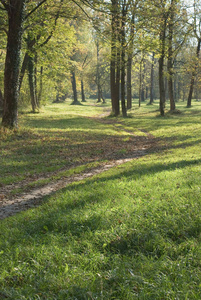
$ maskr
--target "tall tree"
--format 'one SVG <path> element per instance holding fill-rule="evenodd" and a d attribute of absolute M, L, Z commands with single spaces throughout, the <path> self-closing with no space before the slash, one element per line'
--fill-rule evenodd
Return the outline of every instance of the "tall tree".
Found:
<path fill-rule="evenodd" d="M 127 109 L 131 109 L 132 107 L 132 65 L 133 55 L 134 37 L 134 29 L 135 23 L 134 25 L 135 17 L 135 12 L 136 4 L 133 9 L 132 7 L 132 13 L 130 27 L 130 34 L 128 48 L 127 66 Z"/>
<path fill-rule="evenodd" d="M 19 81 L 20 59 L 20 53 L 22 40 L 23 26 L 24 17 L 25 11 L 25 0 L 10 0 L 8 1 L 0 0 L 7 12 L 8 18 L 8 28 L 7 49 L 5 65 L 4 86 L 4 102 L 2 124 L 3 126 L 12 128 L 17 126 L 17 121 L 18 113 L 17 106 L 18 108 L 19 88 Z"/>
<path fill-rule="evenodd" d="M 120 32 L 121 44 L 121 83 L 121 101 L 122 113 L 123 117 L 127 117 L 127 111 L 125 99 L 125 85 L 126 67 L 126 57 L 125 59 L 126 51 L 126 33 L 125 29 L 126 25 L 126 19 L 128 8 L 128 4 L 126 0 L 123 0 L 121 11 L 121 28 Z"/>
<path fill-rule="evenodd" d="M 170 101 L 170 111 L 174 111 L 175 109 L 175 103 L 173 87 L 173 36 L 174 18 L 174 14 L 176 9 L 175 0 L 171 0 L 170 4 L 168 20 L 168 60 L 167 64 L 168 78 L 168 90 Z"/>
<path fill-rule="evenodd" d="M 27 12 L 25 9 L 26 0 L 0 0 L 0 2 L 7 13 L 8 24 L 7 45 L 6 58 L 5 62 L 4 85 L 4 102 L 2 124 L 5 128 L 6 127 L 12 128 L 17 127 L 18 119 L 18 111 L 19 89 L 19 82 L 20 60 L 20 54 L 22 43 L 23 30 L 24 20 L 28 17 L 32 15 L 40 6 L 44 4 L 47 0 L 36 1 L 34 8 Z M 26 11 L 27 15 L 25 16 Z"/>
<path fill-rule="evenodd" d="M 195 80 L 196 75 L 197 71 L 198 62 L 200 53 L 201 39 L 201 10 L 196 0 L 194 0 L 194 10 L 193 21 L 193 25 L 192 23 L 194 35 L 197 41 L 196 58 L 195 64 L 192 72 L 190 86 L 187 103 L 187 107 L 191 107 L 192 98 Z"/>
<path fill-rule="evenodd" d="M 151 67 L 151 71 L 150 82 L 151 80 L 150 87 L 150 100 L 149 104 L 153 104 L 154 100 L 154 68 L 155 56 L 155 52 L 152 53 Z"/>
<path fill-rule="evenodd" d="M 165 90 L 164 77 L 165 79 L 164 70 L 165 50 L 166 33 L 167 25 L 167 13 L 165 9 L 165 5 L 163 0 L 160 0 L 161 4 L 161 8 L 160 25 L 159 38 L 160 44 L 160 48 L 159 67 L 159 81 L 160 101 L 160 112 L 161 116 L 164 116 L 165 112 L 164 113 L 165 105 Z"/>
<path fill-rule="evenodd" d="M 119 1 L 117 0 L 111 0 L 111 54 L 110 71 L 110 75 L 111 95 L 112 111 L 115 116 L 118 116 L 120 112 L 119 98 L 120 82 L 120 57 L 119 36 L 120 25 L 119 20 Z"/>

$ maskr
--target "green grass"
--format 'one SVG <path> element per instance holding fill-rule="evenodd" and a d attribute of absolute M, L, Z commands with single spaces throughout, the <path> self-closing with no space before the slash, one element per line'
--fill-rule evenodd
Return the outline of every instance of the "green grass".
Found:
<path fill-rule="evenodd" d="M 117 136 L 121 135 L 111 126 L 105 127 L 91 118 L 91 115 L 100 114 L 103 112 L 104 106 L 100 106 L 96 107 L 88 104 L 81 106 L 72 106 L 68 103 L 65 104 L 49 105 L 42 110 L 40 114 L 22 114 L 19 119 L 20 127 L 19 131 L 13 132 L 6 131 L 1 130 L 0 150 L 1 154 L 0 167 L 2 171 L 0 175 L 0 184 L 4 185 L 16 183 L 26 180 L 34 181 L 34 177 L 43 177 L 48 175 L 52 178 L 55 172 L 60 172 L 64 169 L 71 169 L 81 165 L 87 165 L 91 163 L 95 160 L 94 155 L 94 149 L 98 148 L 98 144 L 107 136 L 108 140 L 111 134 Z M 103 156 L 100 160 L 105 160 Z M 87 113 L 87 119 L 85 116 Z"/>
<path fill-rule="evenodd" d="M 5 299 L 74 299 L 122 299 L 149 299 L 201 299 L 201 193 L 201 153 L 200 149 L 201 129 L 201 105 L 195 101 L 192 108 L 187 110 L 182 102 L 177 105 L 182 113 L 178 115 L 167 114 L 164 118 L 158 116 L 157 106 L 143 105 L 139 110 L 136 105 L 130 114 L 133 118 L 119 119 L 123 124 L 121 127 L 134 133 L 146 131 L 159 138 L 158 151 L 111 169 L 90 179 L 75 183 L 44 199 L 44 204 L 39 207 L 6 219 L 0 223 L 0 298 Z M 113 125 L 100 124 L 97 120 L 85 118 L 82 106 L 72 108 L 70 115 L 61 113 L 61 124 L 59 106 L 51 106 L 50 111 L 41 116 L 22 115 L 23 126 L 31 126 L 23 135 L 23 143 L 29 141 L 28 134 L 36 143 L 39 134 L 48 138 L 53 148 L 57 135 L 56 156 L 66 137 L 75 144 L 80 142 L 85 145 L 91 138 L 95 140 L 112 135 L 119 135 L 126 140 L 126 135 L 117 131 Z M 3 161 L 12 163 L 13 149 L 6 147 L 9 137 L 8 133 L 3 141 L 6 154 Z M 90 115 L 99 114 L 102 108 L 93 106 L 88 109 Z M 22 165 L 16 166 L 18 168 L 29 165 L 25 158 Z M 13 146 L 16 136 L 10 137 L 10 142 Z M 35 122 L 38 128 L 30 129 Z M 67 132 L 74 133 L 68 136 Z"/>

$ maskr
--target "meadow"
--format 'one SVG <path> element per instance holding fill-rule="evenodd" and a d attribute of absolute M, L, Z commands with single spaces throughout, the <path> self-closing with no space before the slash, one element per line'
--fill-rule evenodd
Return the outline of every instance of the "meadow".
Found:
<path fill-rule="evenodd" d="M 0 221 L 0 299 L 27 300 L 43 299 L 52 300 L 86 300 L 90 299 L 105 300 L 109 299 L 122 300 L 141 299 L 139 300 L 175 299 L 184 300 L 201 299 L 201 150 L 201 103 L 194 101 L 192 108 L 187 109 L 184 102 L 177 102 L 178 114 L 166 113 L 165 117 L 159 117 L 158 104 L 150 105 L 143 103 L 140 109 L 135 102 L 128 118 L 112 118 L 106 115 L 110 107 L 109 101 L 104 105 L 98 105 L 92 100 L 83 105 L 71 106 L 69 101 L 58 104 L 49 104 L 42 108 L 40 114 L 20 113 L 20 127 L 18 131 L 12 132 L 1 129 L 0 144 L 0 199 L 4 202 L 4 192 L 6 197 L 14 197 L 25 191 L 57 180 L 95 168 L 112 160 L 129 157 L 140 149 L 145 154 L 134 157 L 131 161 L 114 167 L 107 171 L 71 184 L 49 196 L 45 196 L 41 205 Z M 152 142 L 150 148 L 149 137 Z"/>

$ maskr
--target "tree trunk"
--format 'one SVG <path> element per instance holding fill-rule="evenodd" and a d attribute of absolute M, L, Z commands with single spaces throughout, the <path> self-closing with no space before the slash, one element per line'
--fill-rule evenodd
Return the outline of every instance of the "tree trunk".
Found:
<path fill-rule="evenodd" d="M 100 103 L 101 101 L 101 95 L 100 80 L 100 74 L 99 59 L 99 53 L 100 49 L 99 46 L 99 42 L 98 40 L 96 44 L 97 50 L 97 70 L 96 75 L 97 91 L 97 95 L 98 97 L 97 102 Z"/>
<path fill-rule="evenodd" d="M 173 51 L 172 47 L 173 35 L 173 28 L 174 10 L 174 0 L 171 0 L 170 12 L 169 17 L 168 30 L 169 28 L 168 44 L 169 42 L 168 49 L 168 60 L 167 64 L 168 78 L 168 91 L 170 102 L 170 111 L 174 111 L 175 109 L 174 91 L 173 88 Z"/>
<path fill-rule="evenodd" d="M 36 97 L 35 85 L 34 74 L 35 76 L 34 71 L 34 57 L 30 56 L 29 55 L 28 68 L 28 74 L 29 84 L 30 96 L 31 100 L 32 112 L 35 113 L 36 111 L 37 106 Z"/>
<path fill-rule="evenodd" d="M 160 99 L 160 112 L 161 116 L 164 116 L 165 102 L 165 93 L 164 78 L 163 67 L 164 61 L 164 57 L 161 56 L 159 59 L 159 83 Z"/>
<path fill-rule="evenodd" d="M 37 78 L 38 80 L 37 75 L 37 60 L 38 62 L 37 52 L 35 52 L 34 61 L 34 80 L 35 96 L 37 108 L 39 108 L 38 95 L 38 85 Z"/>
<path fill-rule="evenodd" d="M 7 5 L 8 19 L 8 29 L 7 48 L 5 64 L 4 83 L 4 102 L 2 124 L 3 126 L 12 128 L 17 127 L 18 119 L 18 111 L 19 89 L 19 80 L 20 58 L 20 54 L 22 41 L 23 25 L 23 19 L 25 3 L 25 0 L 10 0 Z"/>
<path fill-rule="evenodd" d="M 181 80 L 180 76 L 177 75 L 177 85 L 178 95 L 177 100 L 178 102 L 181 98 Z"/>
<path fill-rule="evenodd" d="M 38 101 L 38 105 L 40 106 L 42 96 L 43 86 L 43 66 L 41 66 L 40 71 L 40 82 L 39 86 Z"/>
<path fill-rule="evenodd" d="M 0 110 L 4 109 L 3 108 L 3 102 L 4 102 L 3 98 L 3 94 L 0 88 Z"/>
<path fill-rule="evenodd" d="M 101 94 L 101 98 L 104 104 L 105 103 L 106 103 L 105 99 L 103 95 L 102 89 L 102 87 L 100 91 Z"/>
<path fill-rule="evenodd" d="M 196 73 L 197 65 L 198 63 L 196 62 L 194 70 L 193 69 L 191 80 L 189 93 L 187 102 L 187 106 L 188 108 L 191 107 L 192 98 L 194 85 Z M 200 49 L 201 37 L 200 39 L 199 37 L 198 42 L 196 53 L 197 59 L 199 58 Z"/>
<path fill-rule="evenodd" d="M 119 101 L 119 93 L 120 73 L 120 65 L 119 67 L 120 58 L 119 47 L 117 47 L 118 36 L 119 28 L 119 22 L 117 17 L 118 1 L 119 0 L 112 0 L 112 12 L 111 10 L 112 16 L 111 25 L 112 29 L 111 40 L 111 51 L 110 72 L 110 81 L 111 95 L 112 111 L 115 116 L 118 116 L 120 112 Z"/>
<path fill-rule="evenodd" d="M 73 93 L 73 103 L 71 104 L 77 104 L 79 103 L 77 97 L 77 90 L 76 83 L 75 72 L 73 69 L 71 72 L 71 78 Z"/>
<path fill-rule="evenodd" d="M 27 66 L 29 60 L 29 56 L 28 52 L 26 52 L 24 57 L 20 72 L 19 81 L 19 91 L 20 91 L 23 80 Z"/>
<path fill-rule="evenodd" d="M 121 99 L 122 113 L 123 117 L 127 117 L 127 113 L 125 99 L 125 67 L 126 69 L 125 62 L 125 45 L 126 41 L 125 36 L 125 21 L 126 13 L 125 4 L 125 0 L 124 0 L 124 4 L 122 8 L 122 16 L 121 33 Z"/>
<path fill-rule="evenodd" d="M 132 53 L 129 53 L 128 57 L 127 68 L 127 109 L 131 109 L 132 107 L 132 90 L 131 86 L 132 88 L 131 78 L 132 62 Z"/>
<path fill-rule="evenodd" d="M 151 77 L 150 92 L 150 100 L 149 104 L 153 104 L 154 100 L 154 67 L 155 53 L 153 52 L 152 56 L 151 71 Z"/>
<path fill-rule="evenodd" d="M 142 98 L 141 100 L 142 95 L 141 90 L 142 92 L 142 59 L 141 59 L 140 63 L 140 67 L 139 82 L 139 107 L 141 106 L 141 102 Z"/>
<path fill-rule="evenodd" d="M 149 94 L 149 90 L 148 86 L 146 86 L 145 91 L 145 99 L 147 99 Z"/>
<path fill-rule="evenodd" d="M 172 78 L 168 78 L 168 90 L 170 102 L 170 111 L 174 111 L 175 109 L 175 103 L 173 89 L 173 82 Z M 169 75 L 171 76 L 170 73 Z"/>
<path fill-rule="evenodd" d="M 144 77 L 142 74 L 142 80 L 141 93 L 141 102 L 144 102 L 145 100 L 145 94 L 143 81 Z"/>
<path fill-rule="evenodd" d="M 150 103 L 151 105 L 154 101 L 154 68 L 155 58 L 155 54 L 153 51 L 152 58 L 151 73 L 151 80 L 150 95 Z"/>
<path fill-rule="evenodd" d="M 165 42 L 166 24 L 166 16 L 163 16 L 162 25 L 161 25 L 162 27 L 160 33 L 160 37 L 161 51 L 159 61 L 159 83 L 160 101 L 160 112 L 161 116 L 164 116 L 165 112 L 164 113 L 165 105 L 165 93 L 164 76 L 164 68 L 165 50 Z"/>
<path fill-rule="evenodd" d="M 190 88 L 187 102 L 187 107 L 190 108 L 191 107 L 192 97 L 194 85 L 194 81 L 195 73 L 194 71 L 191 78 Z"/>
<path fill-rule="evenodd" d="M 132 75 L 131 77 L 132 71 L 132 65 L 133 49 L 133 45 L 134 27 L 134 20 L 135 16 L 133 12 L 131 22 L 130 37 L 130 41 L 131 39 L 129 46 L 128 54 L 127 65 L 127 109 L 131 109 L 132 107 Z"/>
<path fill-rule="evenodd" d="M 80 102 L 86 102 L 85 98 L 84 87 L 83 79 L 81 79 L 81 93 L 82 101 Z"/>
<path fill-rule="evenodd" d="M 185 97 L 186 93 L 184 80 L 183 78 L 182 83 L 182 97 L 183 103 L 185 101 Z"/>
<path fill-rule="evenodd" d="M 141 94 L 141 102 L 144 102 L 145 100 L 145 68 L 144 57 L 142 60 L 143 66 L 142 64 L 143 68 L 141 68 L 141 92 L 140 90 Z"/>

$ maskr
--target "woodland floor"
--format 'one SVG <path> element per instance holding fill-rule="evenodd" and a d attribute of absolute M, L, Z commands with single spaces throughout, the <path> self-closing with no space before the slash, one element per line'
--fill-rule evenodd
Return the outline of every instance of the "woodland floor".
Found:
<path fill-rule="evenodd" d="M 14 189 L 19 189 L 31 182 L 31 179 L 26 179 L 19 183 L 15 183 L 8 185 L 1 186 L 0 199 L 0 219 L 3 219 L 24 210 L 40 205 L 44 201 L 44 197 L 53 193 L 65 187 L 69 184 L 98 174 L 118 165 L 119 165 L 148 154 L 159 149 L 158 139 L 143 130 L 141 131 L 146 135 L 142 136 L 134 135 L 131 131 L 125 130 L 122 125 L 121 129 L 130 134 L 127 143 L 127 149 L 126 153 L 121 152 L 121 144 L 113 137 L 109 142 L 105 141 L 102 141 L 104 150 L 97 155 L 96 156 L 96 160 L 102 162 L 98 167 L 92 168 L 79 174 L 73 175 L 66 178 L 64 177 L 56 181 L 56 180 L 41 187 L 36 187 L 25 192 L 13 195 L 9 192 Z M 104 118 L 107 114 L 107 112 L 93 119 L 106 125 L 109 124 L 115 126 L 122 123 L 114 121 L 116 120 Z M 39 180 L 54 175 L 47 172 L 43 177 L 34 177 L 34 180 Z M 83 145 L 84 149 L 80 149 L 80 151 L 87 151 L 86 145 Z M 83 160 L 82 164 L 87 163 Z M 117 147 L 119 151 L 117 156 Z M 58 171 L 53 173 L 56 175 Z M 72 166 L 72 168 L 77 166 L 78 165 Z"/>

